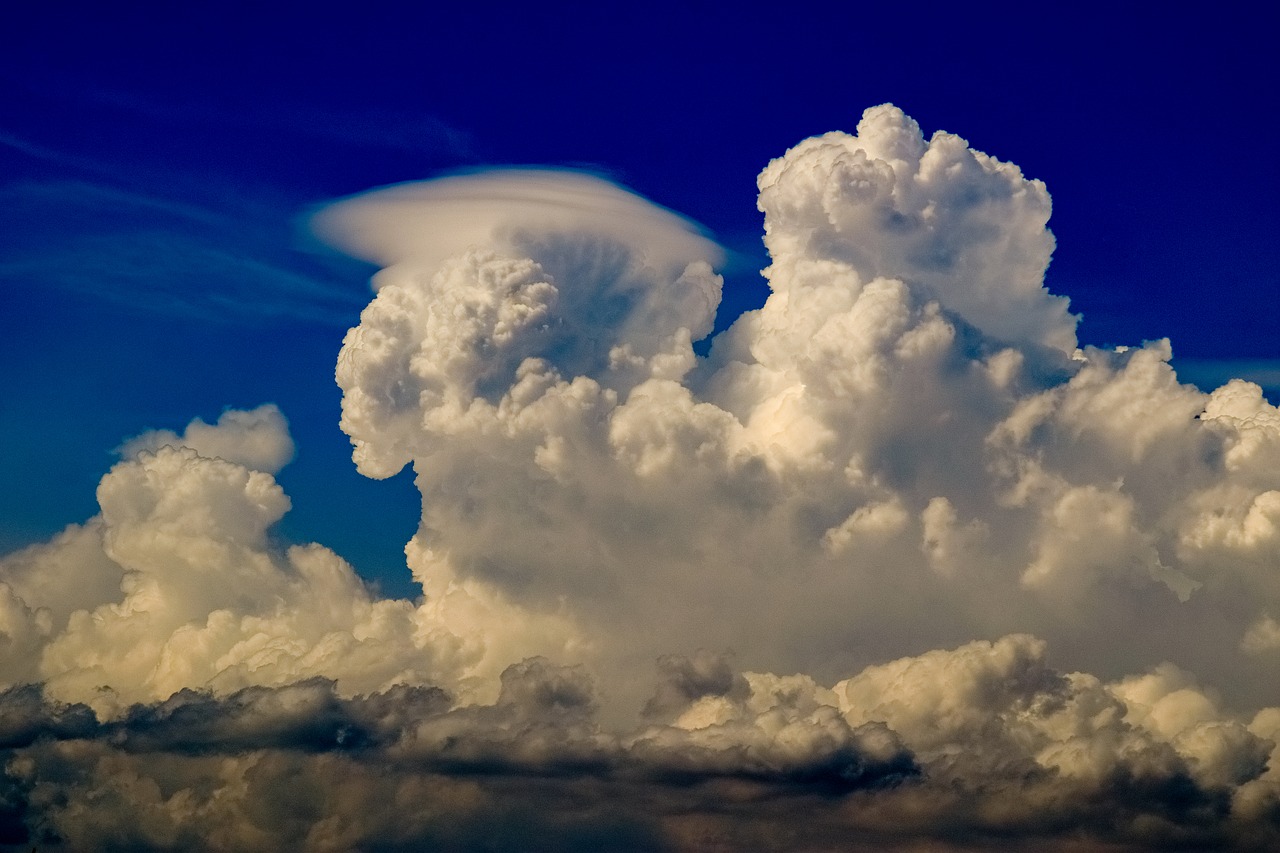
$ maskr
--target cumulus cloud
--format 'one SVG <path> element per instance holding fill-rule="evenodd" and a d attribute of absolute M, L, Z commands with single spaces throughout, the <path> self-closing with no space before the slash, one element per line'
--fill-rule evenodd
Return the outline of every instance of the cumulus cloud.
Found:
<path fill-rule="evenodd" d="M 1167 341 L 1111 350 L 1075 347 L 1075 319 L 1042 282 L 1052 245 L 1045 187 L 946 133 L 924 140 L 916 124 L 891 106 L 869 109 L 856 135 L 835 133 L 804 142 L 765 168 L 760 180 L 773 293 L 762 309 L 744 314 L 701 361 L 688 345 L 708 328 L 719 283 L 698 257 L 665 271 L 643 263 L 633 242 L 587 227 L 538 240 L 470 245 L 428 269 L 410 236 L 394 231 L 380 246 L 380 289 L 339 355 L 344 423 L 362 471 L 383 477 L 414 461 L 425 512 L 413 551 L 437 563 L 416 571 L 466 577 L 543 609 L 567 604 L 605 658 L 647 661 L 664 654 L 733 646 L 747 663 L 832 677 L 901 651 L 1026 630 L 1070 651 L 1072 663 L 1110 677 L 1167 657 L 1185 666 L 1225 665 L 1246 694 L 1276 663 L 1242 656 L 1221 623 L 1264 608 L 1274 469 L 1247 458 L 1271 453 L 1273 411 L 1255 386 L 1237 382 L 1209 396 L 1177 381 Z M 397 218 L 414 199 L 406 224 L 469 216 L 471 198 L 428 188 L 358 200 L 368 222 Z M 767 612 L 745 633 L 737 614 Z M 1223 637 L 1210 652 L 1205 633 Z"/>
<path fill-rule="evenodd" d="M 99 516 L 0 562 L 0 626 L 5 642 L 0 728 L 9 756 L 0 804 L 6 838 L 68 846 L 241 848 L 492 847 L 535 836 L 549 847 L 850 849 L 1116 846 L 1264 849 L 1280 841 L 1278 560 L 1280 535 L 1280 413 L 1254 384 L 1237 379 L 1208 394 L 1178 381 L 1167 340 L 1111 349 L 1078 347 L 1068 302 L 1043 286 L 1053 242 L 1045 186 L 942 131 L 925 140 L 914 121 L 887 104 L 867 111 L 856 131 L 807 139 L 766 167 L 759 180 L 772 294 L 696 356 L 691 344 L 709 333 L 720 294 L 717 247 L 688 223 L 609 183 L 576 173 L 506 171 L 394 188 L 347 200 L 318 215 L 316 228 L 339 246 L 381 265 L 374 298 L 343 342 L 336 373 L 355 464 L 372 478 L 414 465 L 423 518 L 405 558 L 423 593 L 416 601 L 381 599 L 323 545 L 281 547 L 269 532 L 290 504 L 272 475 L 293 455 L 284 417 L 272 406 L 132 438 L 99 487 Z"/>
<path fill-rule="evenodd" d="M 154 452 L 164 446 L 187 447 L 208 458 L 221 458 L 254 470 L 275 474 L 293 459 L 295 448 L 284 417 L 275 404 L 265 404 L 255 409 L 246 411 L 231 409 L 224 411 L 213 426 L 198 418 L 192 419 L 181 436 L 170 430 L 150 430 L 126 441 L 116 451 L 124 458 L 132 458 L 144 451 Z"/>
<path fill-rule="evenodd" d="M 555 651 L 575 636 L 552 615 L 530 615 L 495 594 L 460 581 L 423 603 L 377 598 L 344 560 L 319 544 L 280 548 L 267 533 L 289 508 L 291 502 L 269 473 L 191 448 L 190 443 L 266 467 L 293 446 L 278 410 L 269 406 L 249 412 L 227 411 L 215 427 L 195 421 L 177 447 L 162 433 L 149 433 L 125 445 L 125 458 L 103 478 L 98 491 L 101 515 L 47 543 L 4 558 L 5 635 L 18 653 L 4 658 L 11 682 L 41 681 L 52 698 L 88 704 L 110 718 L 132 703 L 163 700 L 183 688 L 215 686 L 221 693 L 251 685 L 281 685 L 316 676 L 332 678 L 347 692 L 375 690 L 398 683 L 446 682 L 461 691 L 497 689 L 487 685 L 510 660 L 491 661 L 488 649 L 506 644 L 535 651 Z"/>

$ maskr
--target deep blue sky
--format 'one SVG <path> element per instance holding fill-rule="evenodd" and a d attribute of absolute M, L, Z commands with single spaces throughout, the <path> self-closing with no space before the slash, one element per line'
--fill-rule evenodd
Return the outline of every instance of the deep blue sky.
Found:
<path fill-rule="evenodd" d="M 393 593 L 411 593 L 400 550 L 417 525 L 417 496 L 407 476 L 377 484 L 356 475 L 338 424 L 339 395 L 331 371 L 342 336 L 369 298 L 366 267 L 311 246 L 298 223 L 317 203 L 379 185 L 492 164 L 551 164 L 593 168 L 706 225 L 733 252 L 722 319 L 763 299 L 755 176 L 764 164 L 807 135 L 854 127 L 864 107 L 892 100 L 930 132 L 944 128 L 1047 183 L 1058 245 L 1047 284 L 1085 315 L 1080 338 L 1090 344 L 1130 344 L 1168 335 L 1183 375 L 1211 385 L 1232 372 L 1280 370 L 1274 308 L 1280 253 L 1277 62 L 1272 21 L 1223 3 L 1176 13 L 1123 2 L 1049 13 L 1024 6 L 912 6 L 872 12 L 853 4 L 781 4 L 767 13 L 736 4 L 637 5 L 626 9 L 495 3 L 445 13 L 362 2 L 339 14 L 296 4 L 147 4 L 50 4 L 9 13 L 0 41 L 0 345 L 5 380 L 0 400 L 0 554 L 96 513 L 93 490 L 120 440 L 149 428 L 181 429 L 194 415 L 213 421 L 224 407 L 277 402 L 290 420 L 299 456 L 279 477 L 295 504 L 280 533 L 287 539 L 322 541 Z"/>

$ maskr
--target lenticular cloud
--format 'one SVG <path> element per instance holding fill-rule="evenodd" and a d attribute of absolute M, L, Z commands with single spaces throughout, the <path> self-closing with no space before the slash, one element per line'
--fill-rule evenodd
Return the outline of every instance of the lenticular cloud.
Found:
<path fill-rule="evenodd" d="M 397 849 L 538 846 L 556 849 L 888 849 L 1274 847 L 1280 835 L 1280 414 L 1253 384 L 1235 380 L 1208 395 L 1177 381 L 1167 340 L 1111 349 L 1079 348 L 1069 303 L 1043 286 L 1053 243 L 1045 186 L 944 132 L 925 140 L 915 122 L 887 104 L 867 111 L 856 131 L 808 139 L 768 165 L 759 178 L 772 295 L 695 356 L 692 344 L 709 334 L 720 295 L 719 249 L 692 224 L 596 177 L 550 171 L 485 173 L 373 192 L 322 211 L 316 227 L 335 244 L 380 264 L 375 297 L 344 341 L 336 372 L 357 467 L 379 479 L 413 464 L 424 510 L 406 560 L 423 593 L 416 601 L 379 599 L 339 556 L 318 544 L 280 548 L 269 532 L 290 504 L 272 475 L 293 453 L 284 418 L 273 406 L 134 438 L 99 487 L 100 516 L 0 562 L 1 738 L 8 755 L 0 801 L 0 842 L 67 847 Z"/>

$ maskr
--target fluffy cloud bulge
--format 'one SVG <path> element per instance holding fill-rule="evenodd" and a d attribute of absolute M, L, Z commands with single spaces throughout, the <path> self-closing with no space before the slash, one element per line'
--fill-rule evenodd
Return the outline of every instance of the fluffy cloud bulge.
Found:
<path fill-rule="evenodd" d="M 101 514 L 0 562 L 1 843 L 20 849 L 158 849 L 1025 850 L 1276 849 L 1280 832 L 1280 415 L 1256 385 L 1235 379 L 1208 395 L 1177 381 L 1168 340 L 1110 349 L 1077 346 L 1075 314 L 1043 284 L 1053 246 L 1045 186 L 944 131 L 926 140 L 912 119 L 888 104 L 866 111 L 856 131 L 807 139 L 767 166 L 758 178 L 772 294 L 695 355 L 720 303 L 719 248 L 692 224 L 594 176 L 548 171 L 498 171 L 390 188 L 334 204 L 316 218 L 318 233 L 379 266 L 373 299 L 337 356 L 343 420 L 360 472 L 385 479 L 411 463 L 422 498 L 422 523 L 404 553 L 423 594 L 414 601 L 378 597 L 338 555 L 320 545 L 281 547 L 271 530 L 291 504 L 273 476 L 294 454 L 284 417 L 273 405 L 128 440 L 97 491 Z"/>

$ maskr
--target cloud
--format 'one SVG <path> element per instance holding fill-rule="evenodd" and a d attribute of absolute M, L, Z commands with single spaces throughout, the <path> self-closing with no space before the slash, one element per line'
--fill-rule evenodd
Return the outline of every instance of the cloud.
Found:
<path fill-rule="evenodd" d="M 929 836 L 943 849 L 978 849 L 1000 839 L 1040 840 L 1051 850 L 1059 833 L 1084 834 L 1130 849 L 1167 846 L 1247 847 L 1267 836 L 1278 789 L 1267 768 L 1280 716 L 1263 714 L 1247 725 L 1227 719 L 1186 673 L 1167 667 L 1113 684 L 1046 666 L 1043 643 L 1021 635 L 875 666 L 828 689 L 803 676 L 739 673 L 732 679 L 745 688 L 699 696 L 679 720 L 614 734 L 599 727 L 591 679 L 580 669 L 529 658 L 502 673 L 502 692 L 492 704 L 457 706 L 441 689 L 403 686 L 344 699 L 329 680 L 314 679 L 278 687 L 247 687 L 221 697 L 188 689 L 161 703 L 133 707 L 113 721 L 99 721 L 87 707 L 44 700 L 32 687 L 0 693 L 6 746 L 22 748 L 7 772 L 14 812 L 35 812 L 31 838 L 74 848 L 108 841 L 124 846 L 226 849 L 264 843 L 309 848 L 447 843 L 466 849 L 511 842 L 516 825 L 547 848 L 572 847 L 595 835 L 610 849 L 697 849 L 710 841 L 780 848 L 907 849 Z"/>
<path fill-rule="evenodd" d="M 724 253 L 692 222 L 646 201 L 608 181 L 583 172 L 545 169 L 508 169 L 461 175 L 425 182 L 403 184 L 356 196 L 329 206 L 314 215 L 313 226 L 318 234 L 351 254 L 382 266 L 408 262 L 429 277 L 448 259 L 472 247 L 527 250 L 550 236 L 600 237 L 629 248 L 655 267 L 683 266 L 695 259 L 715 263 Z M 375 278 L 375 286 L 382 286 L 386 277 Z"/>
<path fill-rule="evenodd" d="M 519 246 L 501 237 L 476 248 L 482 228 L 445 229 L 454 258 L 424 266 L 418 206 L 443 221 L 458 189 L 407 189 L 358 201 L 369 222 L 400 221 L 401 230 L 351 224 L 344 238 L 384 264 L 378 294 L 344 344 L 338 366 L 344 421 L 362 472 L 387 477 L 412 460 L 425 505 L 414 550 L 441 565 L 416 571 L 472 578 L 538 608 L 568 607 L 605 657 L 645 659 L 731 645 L 749 662 L 832 677 L 895 652 L 1026 630 L 1070 651 L 1073 664 L 1112 677 L 1168 657 L 1187 667 L 1226 666 L 1241 702 L 1266 698 L 1251 689 L 1276 663 L 1242 657 L 1220 624 L 1241 611 L 1262 615 L 1267 559 L 1266 493 L 1276 487 L 1273 467 L 1229 459 L 1271 442 L 1270 407 L 1251 385 L 1228 386 L 1210 397 L 1177 381 L 1166 342 L 1112 350 L 1075 348 L 1075 320 L 1041 282 L 1049 258 L 1048 197 L 1041 185 L 944 133 L 923 141 L 915 124 L 891 107 L 869 110 L 857 135 L 831 134 L 801 144 L 765 169 L 760 182 L 773 293 L 763 308 L 740 318 L 700 361 L 689 349 L 712 315 L 718 282 L 700 261 L 662 271 L 639 261 L 635 247 L 584 225 Z M 1247 419 L 1225 414 L 1228 401 L 1251 394 Z M 769 616 L 744 633 L 741 615 L 765 607 Z M 1090 619 L 1064 619 L 1067 608 L 1084 608 Z M 1248 548 L 1261 548 L 1259 564 L 1240 559 Z M 1210 653 L 1203 636 L 1223 636 Z"/>
<path fill-rule="evenodd" d="M 275 468 L 293 452 L 284 419 L 272 405 L 249 411 L 227 410 L 215 426 L 194 420 L 182 438 L 161 432 L 145 434 L 122 447 L 123 460 L 104 477 L 98 491 L 101 514 L 83 526 L 72 527 L 50 543 L 31 547 L 3 560 L 5 633 L 20 655 L 6 656 L 12 682 L 39 681 L 59 701 L 84 702 L 110 718 L 136 702 L 161 701 L 183 688 L 216 686 L 222 692 L 252 685 L 281 685 L 320 675 L 335 680 L 348 692 L 375 690 L 398 683 L 446 683 L 465 694 L 468 680 L 495 666 L 494 677 L 510 660 L 490 661 L 488 649 L 505 643 L 531 650 L 556 650 L 573 632 L 549 630 L 556 617 L 528 615 L 495 595 L 459 582 L 424 604 L 376 598 L 344 560 L 318 544 L 281 549 L 267 533 L 291 504 L 269 472 L 244 467 Z"/>
<path fill-rule="evenodd" d="M 7 643 L 0 722 L 11 749 L 0 806 L 11 837 L 51 844 L 210 848 L 501 847 L 532 837 L 553 848 L 986 849 L 992 846 L 1265 849 L 1280 840 L 1275 573 L 1280 550 L 1280 413 L 1254 384 L 1236 379 L 1208 394 L 1178 381 L 1168 340 L 1111 349 L 1078 347 L 1068 303 L 1042 286 L 1053 243 L 1046 188 L 948 133 L 926 138 L 897 108 L 868 109 L 856 132 L 808 139 L 768 165 L 760 179 L 772 296 L 695 355 L 691 343 L 709 333 L 720 294 L 717 248 L 688 223 L 609 183 L 573 172 L 499 172 L 394 188 L 338 203 L 315 221 L 335 244 L 380 264 L 374 297 L 344 341 L 336 372 L 355 464 L 373 478 L 413 465 L 424 509 L 405 559 L 423 593 L 416 601 L 377 598 L 340 557 L 319 544 L 283 548 L 269 532 L 290 504 L 272 475 L 293 453 L 283 416 L 272 406 L 131 439 L 99 487 L 100 516 L 0 562 L 0 626 Z"/>
<path fill-rule="evenodd" d="M 116 450 L 123 458 L 133 458 L 143 452 L 154 452 L 165 446 L 190 448 L 205 458 L 220 458 L 254 470 L 275 474 L 293 459 L 295 449 L 284 416 L 274 404 L 266 404 L 253 410 L 245 411 L 229 409 L 223 412 L 214 426 L 198 418 L 192 420 L 181 436 L 169 430 L 148 431 L 125 442 Z"/>
<path fill-rule="evenodd" d="M 207 321 L 279 319 L 344 326 L 356 315 L 364 297 L 357 285 L 343 280 L 324 258 L 302 255 L 285 244 L 290 233 L 278 201 L 238 200 L 229 208 L 225 201 L 186 200 L 166 186 L 168 195 L 115 187 L 119 174 L 93 175 L 93 180 L 16 181 L 0 186 L 0 224 L 17 238 L 0 251 L 0 278 L 10 287 L 36 291 L 53 288 L 146 312 Z M 92 168 L 72 162 L 63 165 L 93 172 L 111 172 L 100 164 Z"/>
<path fill-rule="evenodd" d="M 995 338 L 1040 343 L 1069 351 L 1075 346 L 1075 318 L 1067 313 L 1067 300 L 1047 293 L 1042 278 L 1055 242 L 1045 226 L 1050 214 L 1050 199 L 1042 182 L 1025 179 L 1017 167 L 970 149 L 962 138 L 941 131 L 925 142 L 915 122 L 889 104 L 865 111 L 856 136 L 832 132 L 800 143 L 760 173 L 760 208 L 766 215 L 765 242 L 773 261 L 769 275 L 775 294 L 805 287 L 827 263 L 865 284 L 882 277 L 908 279 L 924 295 L 940 302 Z"/>

